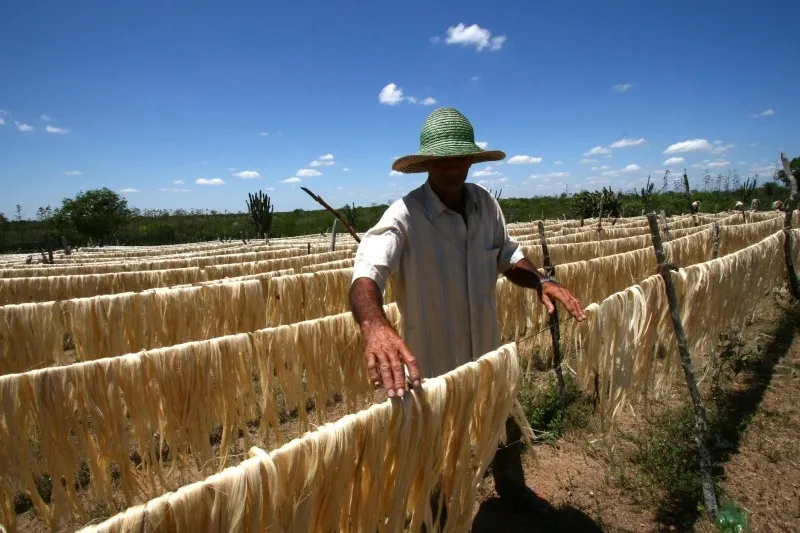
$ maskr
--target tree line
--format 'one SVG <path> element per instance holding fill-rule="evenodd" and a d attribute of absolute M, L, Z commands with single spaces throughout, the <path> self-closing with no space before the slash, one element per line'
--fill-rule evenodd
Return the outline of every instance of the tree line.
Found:
<path fill-rule="evenodd" d="M 33 219 L 23 219 L 23 206 L 18 205 L 11 219 L 0 212 L 0 253 L 33 253 L 69 247 L 116 245 L 160 245 L 217 240 L 246 240 L 328 233 L 333 225 L 333 216 L 323 209 L 276 212 L 272 198 L 260 191 L 249 195 L 243 203 L 244 211 L 232 213 L 209 210 L 164 210 L 131 208 L 124 197 L 107 188 L 79 192 L 74 198 L 63 199 L 61 207 L 39 206 Z M 688 190 L 688 176 L 667 174 L 654 180 L 649 179 L 643 188 L 622 192 L 606 187 L 599 191 L 581 191 L 571 194 L 567 188 L 558 196 L 502 199 L 495 193 L 508 223 L 548 218 L 594 218 L 601 213 L 606 217 L 636 216 L 646 211 L 663 210 L 669 215 L 690 212 L 692 201 L 700 201 L 703 213 L 730 210 L 738 200 L 750 207 L 750 200 L 758 199 L 762 210 L 772 209 L 772 202 L 788 197 L 787 181 L 782 170 L 761 184 L 756 177 L 742 180 L 734 170 L 724 175 L 704 175 L 700 189 Z M 339 211 L 357 231 L 365 231 L 378 221 L 388 204 L 363 207 L 344 205 Z M 800 179 L 800 157 L 791 161 L 792 173 Z"/>

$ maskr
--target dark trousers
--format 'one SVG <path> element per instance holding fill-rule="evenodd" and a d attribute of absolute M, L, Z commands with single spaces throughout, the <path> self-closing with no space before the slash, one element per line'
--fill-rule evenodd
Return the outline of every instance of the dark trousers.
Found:
<path fill-rule="evenodd" d="M 491 465 L 496 491 L 501 498 L 506 495 L 512 494 L 517 491 L 524 489 L 525 485 L 524 473 L 522 465 L 522 453 L 525 447 L 521 429 L 513 417 L 508 417 L 506 421 L 506 445 L 499 445 Z M 431 504 L 432 515 L 435 521 L 439 505 L 440 490 L 438 486 L 431 496 Z M 443 504 L 438 523 L 441 531 L 444 527 L 447 519 L 447 508 L 443 501 Z M 427 533 L 427 528 L 423 525 L 421 532 Z"/>

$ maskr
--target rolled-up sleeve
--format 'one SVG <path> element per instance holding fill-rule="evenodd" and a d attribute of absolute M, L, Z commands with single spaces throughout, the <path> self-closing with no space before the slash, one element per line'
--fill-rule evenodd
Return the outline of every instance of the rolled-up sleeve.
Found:
<path fill-rule="evenodd" d="M 498 257 L 498 273 L 504 273 L 525 257 L 524 256 L 522 249 L 518 242 L 511 238 L 508 233 L 504 216 L 498 202 L 493 199 L 496 212 L 496 234 L 500 243 L 500 249 Z"/>
<path fill-rule="evenodd" d="M 378 223 L 363 236 L 356 253 L 352 282 L 363 277 L 373 279 L 382 294 L 390 275 L 397 269 L 404 244 L 404 236 L 399 223 L 397 214 L 394 209 L 389 208 L 384 214 Z"/>

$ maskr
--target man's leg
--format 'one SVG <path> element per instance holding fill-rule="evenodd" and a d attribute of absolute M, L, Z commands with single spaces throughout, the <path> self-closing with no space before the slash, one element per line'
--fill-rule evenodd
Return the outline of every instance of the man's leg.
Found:
<path fill-rule="evenodd" d="M 495 483 L 495 488 L 501 500 L 505 501 L 519 510 L 524 510 L 540 512 L 549 512 L 552 508 L 549 503 L 538 497 L 534 491 L 526 485 L 522 463 L 522 454 L 526 445 L 522 438 L 522 430 L 512 416 L 509 417 L 506 421 L 506 446 L 499 446 L 492 464 L 492 470 Z"/>
<path fill-rule="evenodd" d="M 513 417 L 509 416 L 506 421 L 506 446 L 499 446 L 492 463 L 492 470 L 497 493 L 502 497 L 508 496 L 513 497 L 515 493 L 520 493 L 526 488 L 522 463 L 522 454 L 525 444 L 522 440 L 521 429 Z"/>

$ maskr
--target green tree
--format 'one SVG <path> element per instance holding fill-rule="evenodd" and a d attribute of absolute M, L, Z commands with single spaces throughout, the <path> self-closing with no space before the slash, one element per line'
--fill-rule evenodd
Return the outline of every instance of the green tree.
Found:
<path fill-rule="evenodd" d="M 61 207 L 55 215 L 59 229 L 74 229 L 81 237 L 91 239 L 102 244 L 115 235 L 119 229 L 129 222 L 131 215 L 126 199 L 108 188 L 80 191 L 74 198 L 63 199 Z"/>
<path fill-rule="evenodd" d="M 800 157 L 796 157 L 790 161 L 790 169 L 792 174 L 796 179 L 800 181 Z M 789 180 L 785 173 L 783 169 L 777 171 L 775 178 L 776 180 L 781 182 L 784 186 L 789 187 L 790 185 Z"/>

